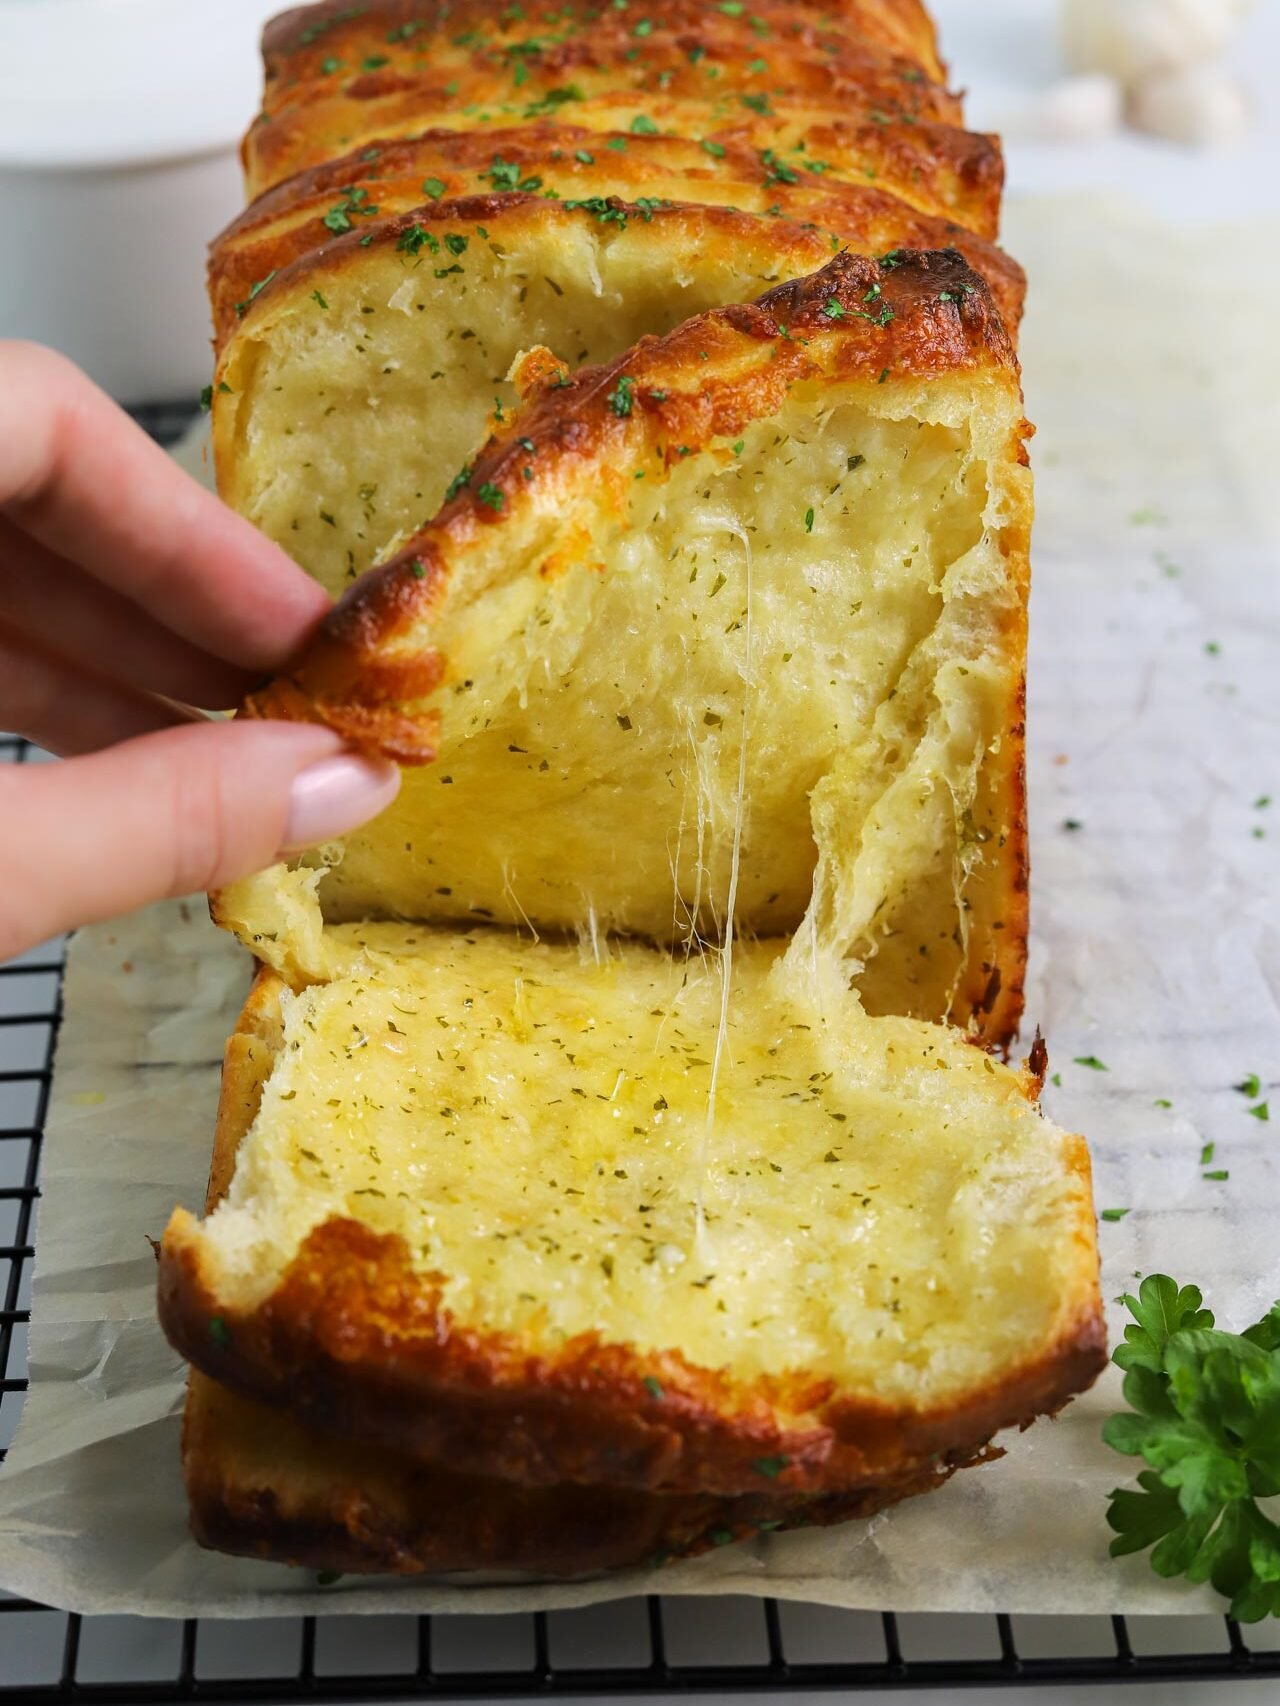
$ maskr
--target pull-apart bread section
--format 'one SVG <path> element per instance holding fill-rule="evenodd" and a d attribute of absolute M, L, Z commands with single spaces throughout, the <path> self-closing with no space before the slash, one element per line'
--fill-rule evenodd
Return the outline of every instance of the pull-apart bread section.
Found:
<path fill-rule="evenodd" d="M 454 7 L 320 7 L 285 15 L 267 31 L 267 101 L 245 144 L 253 203 L 213 246 L 209 274 L 219 359 L 213 390 L 215 458 L 221 493 L 336 594 L 439 507 L 462 458 L 515 398 L 508 371 L 519 353 L 541 343 L 571 366 L 611 360 L 638 340 L 716 306 L 750 300 L 776 282 L 813 273 L 841 248 L 876 256 L 898 247 L 957 248 L 989 284 L 1010 333 L 1021 315 L 1022 273 L 994 244 L 1003 169 L 997 144 L 958 127 L 959 103 L 943 87 L 931 29 L 914 5 L 686 4 L 501 7 L 472 0 Z"/>
<path fill-rule="evenodd" d="M 658 0 L 654 5 L 536 4 L 518 9 L 483 0 L 405 5 L 389 0 L 356 8 L 338 2 L 285 13 L 268 26 L 264 41 L 266 89 L 262 113 L 245 138 L 244 157 L 250 194 L 345 151 L 437 125 L 469 131 L 547 116 L 623 132 L 657 125 L 651 102 L 690 102 L 710 136 L 744 118 L 774 116 L 781 101 L 804 112 L 836 112 L 894 130 L 960 120 L 960 100 L 945 88 L 931 27 L 917 6 L 854 0 L 827 6 L 804 0 L 760 0 L 729 8 L 696 0 Z"/>
<path fill-rule="evenodd" d="M 1022 704 L 1029 488 L 1017 370 L 985 287 L 956 255 L 898 252 L 877 263 L 841 255 L 812 278 L 642 342 L 615 363 L 572 376 L 544 354 L 524 363 L 529 400 L 455 476 L 453 498 L 398 554 L 352 589 L 296 670 L 252 703 L 257 714 L 309 716 L 409 764 L 399 801 L 372 825 L 348 837 L 321 893 L 328 918 L 395 917 L 640 934 L 662 945 L 736 929 L 825 940 L 849 960 L 871 1010 L 961 1020 L 1003 1043 L 1018 1022 L 1025 936 Z"/>
<path fill-rule="evenodd" d="M 848 256 L 747 306 L 720 309 L 576 375 L 535 351 L 518 374 L 526 399 L 466 467 L 442 512 L 347 594 L 298 666 L 252 702 L 257 715 L 313 717 L 409 766 L 398 806 L 309 866 L 267 873 L 218 896 L 217 913 L 275 970 L 259 982 L 224 1111 L 244 1133 L 225 1200 L 204 1222 L 176 1213 L 162 1245 L 161 1312 L 168 1333 L 194 1365 L 240 1399 L 286 1407 L 301 1427 L 394 1450 L 401 1494 L 425 1464 L 574 1499 L 595 1486 L 677 1500 L 770 1500 L 769 1513 L 662 1504 L 634 1532 L 665 1550 L 694 1550 L 708 1535 L 876 1509 L 980 1456 L 997 1430 L 1054 1410 L 1095 1375 L 1104 1353 L 1085 1145 L 1038 1115 L 1035 1081 L 930 1017 L 1007 1030 L 1021 978 L 1022 820 L 1019 748 L 1028 493 L 1017 370 L 987 288 L 958 255 L 901 252 L 878 263 Z M 290 1489 L 297 1522 L 318 1509 L 320 1473 Z M 236 1502 L 214 1488 L 211 1516 Z"/>

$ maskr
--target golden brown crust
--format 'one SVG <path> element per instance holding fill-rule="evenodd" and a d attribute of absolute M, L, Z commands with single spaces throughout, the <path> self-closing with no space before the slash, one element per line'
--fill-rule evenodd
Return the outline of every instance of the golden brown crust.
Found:
<path fill-rule="evenodd" d="M 441 681 L 446 663 L 430 643 L 398 650 L 389 643 L 429 617 L 449 577 L 450 559 L 484 528 L 504 524 L 526 504 L 552 501 L 565 482 L 592 467 L 674 464 L 680 448 L 700 449 L 777 410 L 790 386 L 806 378 L 877 385 L 882 374 L 899 381 L 961 371 L 1003 372 L 1016 385 L 1017 362 L 986 285 L 955 252 L 922 253 L 903 250 L 876 261 L 841 253 L 815 275 L 779 286 L 755 302 L 697 316 L 663 338 L 647 338 L 613 363 L 582 369 L 530 398 L 508 430 L 492 438 L 476 459 L 470 482 L 390 560 L 361 579 L 328 617 L 296 665 L 245 704 L 246 715 L 323 721 L 352 743 L 409 765 L 429 762 L 435 757 L 435 728 L 413 707 Z M 622 417 L 609 400 L 625 372 L 635 402 Z"/>
<path fill-rule="evenodd" d="M 725 1500 L 708 1494 L 656 1495 L 624 1488 L 567 1484 L 540 1488 L 476 1476 L 308 1433 L 284 1410 L 255 1404 L 193 1371 L 183 1426 L 183 1456 L 193 1531 L 200 1544 L 226 1552 L 330 1571 L 408 1574 L 512 1571 L 556 1578 L 578 1577 L 627 1566 L 656 1565 L 764 1533 L 860 1519 L 944 1482 L 961 1464 L 941 1462 L 894 1484 L 811 1500 L 759 1495 Z"/>
<path fill-rule="evenodd" d="M 784 160 L 773 152 L 731 142 L 713 156 L 696 144 L 669 137 L 634 136 L 623 153 L 586 131 L 545 128 L 541 136 L 517 129 L 479 135 L 441 133 L 385 151 L 376 166 L 355 155 L 290 179 L 249 208 L 212 247 L 208 274 L 217 348 L 221 349 L 247 317 L 251 322 L 284 287 L 313 272 L 317 285 L 407 216 L 429 229 L 440 224 L 482 224 L 573 216 L 608 227 L 655 223 L 655 243 L 669 226 L 705 223 L 708 240 L 746 228 L 748 214 L 767 219 L 783 271 L 793 250 L 796 271 L 813 271 L 830 252 L 822 246 L 830 236 L 857 253 L 878 254 L 893 248 L 957 249 L 990 286 L 1007 329 L 1017 331 L 1025 285 L 1021 269 L 998 248 L 951 219 L 919 210 L 879 187 L 804 170 L 803 155 Z M 434 189 L 431 202 L 423 199 L 424 182 Z M 307 268 L 290 271 L 306 257 Z"/>
<path fill-rule="evenodd" d="M 337 43 L 370 45 L 412 43 L 448 26 L 454 34 L 475 26 L 477 20 L 455 5 L 434 7 L 423 0 L 374 0 L 355 6 L 344 0 L 324 0 L 284 11 L 269 20 L 262 35 L 263 54 L 268 65 L 288 73 L 293 56 L 315 47 L 332 53 Z M 792 0 L 775 10 L 811 27 L 852 31 L 907 55 L 939 79 L 945 72 L 938 55 L 936 30 L 921 0 Z M 585 30 L 607 19 L 607 7 L 588 5 L 578 9 L 571 5 L 554 8 L 553 17 L 540 21 L 535 12 L 491 4 L 477 8 L 480 20 L 517 21 L 524 27 L 542 21 L 562 26 L 575 23 Z M 706 10 L 687 6 L 687 14 L 696 24 L 707 21 Z M 720 14 L 730 19 L 745 12 L 735 13 L 732 7 Z M 764 8 L 750 8 L 759 17 Z"/>
<path fill-rule="evenodd" d="M 931 30 L 904 28 L 883 0 L 849 0 L 833 14 L 795 0 L 762 0 L 748 8 L 705 7 L 697 0 L 656 0 L 642 20 L 614 8 L 543 7 L 515 14 L 486 0 L 466 0 L 447 9 L 417 8 L 413 16 L 385 6 L 350 17 L 351 8 L 315 8 L 277 20 L 264 36 L 267 91 L 261 118 L 245 138 L 245 159 L 251 194 L 355 144 L 420 130 L 438 113 L 440 121 L 463 129 L 567 112 L 604 94 L 663 128 L 647 103 L 670 98 L 710 104 L 726 118 L 736 109 L 770 116 L 776 99 L 805 100 L 835 116 L 862 115 L 872 123 L 958 122 L 961 103 L 942 86 Z"/>
<path fill-rule="evenodd" d="M 678 177 L 698 183 L 778 181 L 778 163 L 801 178 L 878 189 L 917 209 L 989 238 L 998 224 L 1003 167 L 998 139 L 944 125 L 861 123 L 834 116 L 809 140 L 782 147 L 778 114 L 768 118 L 744 109 L 706 139 L 682 134 L 674 123 L 663 123 L 655 135 L 587 129 L 573 120 L 572 110 L 559 120 L 540 119 L 473 130 L 435 128 L 336 153 L 263 190 L 214 243 L 215 251 L 265 227 L 289 221 L 312 204 L 363 189 L 374 204 L 415 191 L 419 200 L 424 179 L 439 178 L 450 198 L 494 187 L 494 157 L 520 166 L 517 180 L 555 168 L 560 179 L 584 186 L 582 193 L 640 194 L 649 183 Z M 682 111 L 674 101 L 658 115 L 674 121 Z"/>
<path fill-rule="evenodd" d="M 926 1474 L 941 1457 L 968 1460 L 999 1431 L 1054 1412 L 1091 1383 L 1105 1363 L 1105 1337 L 1099 1311 L 1088 1303 L 1046 1352 L 950 1410 L 923 1412 L 835 1398 L 831 1382 L 804 1375 L 745 1384 L 687 1363 L 677 1352 L 646 1354 L 586 1337 L 543 1359 L 503 1334 L 458 1329 L 409 1262 L 400 1240 L 350 1221 L 330 1220 L 310 1235 L 269 1299 L 241 1315 L 219 1307 L 182 1221 L 175 1216 L 162 1245 L 159 1298 L 161 1324 L 177 1350 L 219 1383 L 247 1396 L 282 1406 L 315 1431 L 382 1446 L 459 1470 L 539 1486 L 567 1481 L 739 1496 L 759 1489 L 764 1474 L 789 1494 L 866 1490 Z M 786 1461 L 780 1474 L 759 1466 Z"/>

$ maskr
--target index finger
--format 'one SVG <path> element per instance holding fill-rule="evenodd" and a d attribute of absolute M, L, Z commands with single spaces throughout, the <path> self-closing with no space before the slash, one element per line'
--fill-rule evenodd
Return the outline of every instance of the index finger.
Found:
<path fill-rule="evenodd" d="M 193 644 L 243 668 L 265 672 L 285 663 L 329 606 L 329 598 L 287 555 L 183 472 L 130 418 L 63 357 L 34 344 L 0 343 L 0 508 L 31 536 L 117 590 Z"/>

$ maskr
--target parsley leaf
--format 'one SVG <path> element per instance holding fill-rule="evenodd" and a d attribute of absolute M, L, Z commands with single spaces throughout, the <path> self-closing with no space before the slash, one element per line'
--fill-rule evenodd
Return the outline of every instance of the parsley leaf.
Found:
<path fill-rule="evenodd" d="M 634 379 L 625 375 L 620 375 L 615 388 L 608 396 L 607 400 L 612 411 L 621 418 L 626 418 L 632 414 Z"/>
<path fill-rule="evenodd" d="M 1115 1450 L 1144 1460 L 1137 1487 L 1113 1491 L 1108 1512 L 1113 1557 L 1148 1550 L 1155 1573 L 1168 1577 L 1184 1575 L 1193 1583 L 1209 1582 L 1230 1601 L 1230 1615 L 1244 1622 L 1280 1614 L 1280 1530 L 1257 1503 L 1280 1494 L 1280 1302 L 1257 1324 L 1238 1335 L 1217 1329 L 1197 1287 L 1180 1287 L 1167 1275 L 1152 1275 L 1143 1281 L 1138 1295 L 1123 1298 L 1134 1319 L 1112 1359 L 1125 1371 L 1124 1396 L 1131 1410 L 1109 1418 L 1102 1437 Z"/>
<path fill-rule="evenodd" d="M 776 1479 L 790 1463 L 789 1457 L 782 1455 L 759 1458 L 753 1461 L 752 1466 L 756 1472 L 768 1479 Z"/>
<path fill-rule="evenodd" d="M 276 276 L 277 269 L 273 269 L 262 278 L 252 283 L 246 298 L 242 301 L 235 304 L 235 311 L 238 317 L 243 318 L 250 305 L 267 284 Z"/>

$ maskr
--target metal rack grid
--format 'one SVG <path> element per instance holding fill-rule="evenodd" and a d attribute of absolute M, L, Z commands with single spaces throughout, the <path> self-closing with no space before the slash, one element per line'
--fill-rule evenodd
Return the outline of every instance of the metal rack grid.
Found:
<path fill-rule="evenodd" d="M 393 1655 L 392 1665 L 346 1667 L 322 1652 L 327 1627 L 358 1620 L 293 1618 L 278 1622 L 263 1674 L 252 1674 L 252 1626 L 81 1618 L 17 1597 L 0 1597 L 0 1701 L 111 1702 L 461 1699 L 491 1697 L 905 1690 L 932 1687 L 1280 1678 L 1280 1651 L 1252 1647 L 1231 1619 L 1145 1620 L 1141 1633 L 1122 1615 L 1107 1619 L 931 1618 L 821 1611 L 773 1601 L 666 1601 L 656 1595 L 594 1609 L 591 1637 L 583 1639 L 580 1614 L 537 1614 L 493 1620 L 398 1615 L 365 1619 L 346 1647 Z M 0 1056 L 0 1262 L 7 1265 L 0 1316 L 0 1441 L 11 1439 L 27 1383 L 25 1338 L 41 1148 L 61 1006 L 61 951 L 42 949 L 0 968 L 0 1040 L 21 1041 Z M 178 436 L 190 412 L 170 408 L 141 415 L 162 443 Z M 108 1623 L 119 1637 L 114 1663 L 86 1662 L 86 1649 Z M 0 735 L 0 762 L 25 763 L 33 756 L 27 742 Z M 236 1663 L 227 1665 L 226 1629 L 241 1635 Z M 459 1626 L 471 1626 L 470 1660 L 455 1639 Z M 147 1637 L 130 1646 L 128 1624 Z M 1092 1638 L 1079 1638 L 1084 1624 L 1095 1625 Z M 701 1624 L 701 1649 L 688 1636 Z"/>

